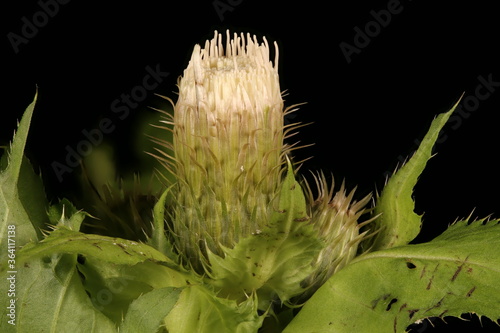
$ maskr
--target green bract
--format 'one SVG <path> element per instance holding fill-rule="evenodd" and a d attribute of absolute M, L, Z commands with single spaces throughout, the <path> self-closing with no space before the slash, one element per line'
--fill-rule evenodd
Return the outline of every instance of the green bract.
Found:
<path fill-rule="evenodd" d="M 90 190 L 98 183 L 98 193 L 87 192 L 90 214 L 65 199 L 49 205 L 41 181 L 23 155 L 36 99 L 27 108 L 11 144 L 0 160 L 0 254 L 1 332 L 168 332 L 172 333 L 255 332 L 404 332 L 411 323 L 430 317 L 460 316 L 467 311 L 496 320 L 500 317 L 500 223 L 499 219 L 465 220 L 454 223 L 444 233 L 428 243 L 410 245 L 421 229 L 421 217 L 414 212 L 413 189 L 431 154 L 434 143 L 454 109 L 436 117 L 416 153 L 388 181 L 372 208 L 366 208 L 370 195 L 356 202 L 354 190 L 347 192 L 343 184 L 337 192 L 321 172 L 315 176 L 317 190 L 299 179 L 291 154 L 295 146 L 283 143 L 300 124 L 284 125 L 283 118 L 288 111 L 283 109 L 276 64 L 270 63 L 268 43 L 259 44 L 255 37 L 236 36 L 223 47 L 219 34 L 202 49 L 197 45 L 180 86 L 180 96 L 173 115 L 167 114 L 164 136 L 155 139 L 155 155 L 168 169 L 159 172 L 165 181 L 147 187 L 138 186 L 137 180 L 109 181 L 99 173 L 93 157 L 86 160 L 86 189 Z M 107 174 L 114 175 L 111 164 L 107 164 Z M 124 184 L 135 184 L 125 191 Z"/>

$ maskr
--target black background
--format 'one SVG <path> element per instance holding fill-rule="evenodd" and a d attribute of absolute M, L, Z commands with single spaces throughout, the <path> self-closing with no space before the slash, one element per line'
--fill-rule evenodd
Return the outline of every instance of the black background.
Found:
<path fill-rule="evenodd" d="M 250 32 L 278 43 L 280 51 L 279 69 L 282 90 L 288 90 L 287 105 L 306 102 L 293 120 L 313 124 L 301 130 L 300 139 L 304 144 L 316 143 L 311 147 L 297 152 L 297 159 L 313 156 L 301 169 L 331 171 L 338 183 L 344 178 L 349 188 L 358 185 L 359 197 L 383 186 L 386 175 L 417 148 L 415 142 L 425 134 L 434 116 L 449 109 L 461 95 L 474 96 L 479 76 L 500 82 L 498 37 L 500 26 L 496 7 L 491 3 L 471 1 L 440 2 L 400 0 L 400 13 L 392 15 L 390 23 L 373 34 L 368 45 L 355 54 L 348 63 L 339 46 L 343 42 L 354 45 L 355 27 L 362 29 L 374 19 L 370 12 L 386 9 L 390 1 L 338 1 L 329 3 L 277 1 L 219 1 L 230 5 L 232 9 L 218 14 L 213 1 L 176 3 L 147 1 L 136 2 L 94 3 L 74 0 L 59 6 L 57 14 L 40 27 L 37 34 L 15 52 L 7 33 L 21 34 L 24 16 L 30 21 L 42 7 L 35 1 L 10 2 L 2 6 L 2 44 L 0 145 L 8 142 L 24 109 L 31 102 L 37 85 L 39 96 L 27 147 L 30 158 L 42 172 L 51 197 L 62 196 L 71 186 L 71 176 L 59 183 L 50 165 L 53 160 L 64 160 L 66 145 L 74 146 L 83 138 L 81 130 L 94 128 L 97 118 L 111 116 L 110 103 L 142 82 L 146 66 L 159 67 L 170 74 L 154 92 L 175 99 L 176 81 L 187 64 L 193 45 L 212 38 L 214 28 L 219 31 Z M 417 242 L 430 240 L 458 218 L 494 216 L 500 218 L 500 178 L 498 174 L 498 108 L 500 104 L 500 86 L 457 127 L 445 126 L 446 140 L 436 146 L 437 155 L 430 161 L 415 190 L 417 213 L 425 213 L 423 231 Z M 122 145 L 127 145 L 127 131 L 133 127 L 136 114 L 159 99 L 151 95 L 108 136 Z M 436 320 L 425 328 L 425 332 L 438 332 L 470 324 L 449 319 L 449 327 Z M 476 319 L 469 327 L 481 327 Z M 490 329 L 487 320 L 483 331 Z"/>

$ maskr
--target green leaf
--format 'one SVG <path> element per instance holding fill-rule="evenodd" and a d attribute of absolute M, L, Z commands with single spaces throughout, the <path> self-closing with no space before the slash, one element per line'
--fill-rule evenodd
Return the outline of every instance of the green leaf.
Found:
<path fill-rule="evenodd" d="M 287 174 L 281 188 L 278 207 L 274 209 L 270 222 L 270 227 L 277 230 L 280 233 L 290 234 L 303 228 L 310 219 L 306 202 L 301 186 L 295 179 L 292 164 L 288 160 L 288 169 Z"/>
<path fill-rule="evenodd" d="M 158 200 L 154 207 L 153 212 L 153 223 L 152 234 L 150 238 L 148 238 L 148 244 L 161 252 L 171 259 L 175 262 L 179 262 L 178 255 L 174 253 L 173 246 L 169 241 L 166 236 L 165 231 L 165 207 L 167 198 L 170 193 L 172 186 L 165 190 Z"/>
<path fill-rule="evenodd" d="M 5 306 L 4 301 L 1 309 L 0 332 L 94 332 L 98 333 L 117 332 L 113 323 L 105 316 L 94 308 L 83 287 L 75 267 L 76 261 L 76 255 L 58 255 L 44 260 L 38 259 L 29 261 L 18 267 L 14 273 L 6 272 L 0 275 L 2 281 L 6 281 L 7 277 L 15 277 L 15 294 L 9 301 L 15 299 L 15 308 L 13 312 Z M 14 325 L 9 324 L 6 318 L 12 319 L 7 314 L 15 314 Z M 0 290 L 3 295 L 7 295 L 6 283 L 2 283 Z"/>
<path fill-rule="evenodd" d="M 142 293 L 150 291 L 155 288 L 184 286 L 191 282 L 197 282 L 197 278 L 174 263 L 164 255 L 150 246 L 145 244 L 123 239 L 91 234 L 85 234 L 71 230 L 64 226 L 60 225 L 41 242 L 28 244 L 18 251 L 18 265 L 30 260 L 60 254 L 82 255 L 84 263 L 79 263 L 78 268 L 84 278 L 84 285 L 95 307 L 119 324 L 130 303 Z M 73 221 L 72 217 L 67 221 Z"/>
<path fill-rule="evenodd" d="M 278 297 L 284 302 L 304 291 L 301 283 L 313 270 L 312 263 L 322 246 L 309 220 L 304 196 L 301 187 L 295 179 L 291 165 L 281 188 L 279 202 L 270 219 L 268 226 L 262 230 L 257 231 L 252 235 L 240 240 L 233 249 L 225 248 L 225 258 L 209 253 L 209 258 L 212 270 L 210 275 L 213 280 L 213 285 L 224 295 L 234 299 L 243 299 L 248 295 L 256 291 L 258 296 L 260 309 L 267 310 L 270 302 Z"/>
<path fill-rule="evenodd" d="M 444 126 L 458 104 L 458 101 L 450 111 L 437 116 L 432 123 L 428 132 L 422 141 L 418 149 L 408 162 L 399 169 L 388 181 L 376 203 L 374 215 L 380 215 L 369 227 L 379 231 L 374 238 L 368 241 L 371 246 L 373 251 L 407 244 L 411 241 L 419 234 L 421 227 L 421 215 L 416 214 L 414 211 L 415 206 L 412 197 L 412 193 L 419 177 L 426 165 L 428 160 L 432 157 L 432 149 L 439 135 L 440 131 Z M 370 247 L 365 245 L 366 248 Z"/>
<path fill-rule="evenodd" d="M 183 287 L 189 284 L 198 283 L 198 280 L 185 272 L 176 271 L 170 268 L 157 263 L 148 261 L 142 262 L 132 266 L 128 265 L 119 265 L 89 257 L 79 262 L 77 267 L 83 279 L 83 284 L 95 308 L 102 312 L 116 323 L 116 325 L 120 325 L 131 304 L 139 297 L 143 294 L 148 293 L 156 289 L 171 287 Z"/>
<path fill-rule="evenodd" d="M 0 235 L 0 280 L 11 282 L 0 284 L 0 292 L 3 296 L 1 310 L 0 331 L 5 332 L 45 331 L 52 332 L 62 328 L 67 329 L 82 328 L 92 333 L 95 324 L 101 325 L 105 331 L 110 327 L 105 317 L 95 312 L 91 306 L 83 300 L 86 296 L 78 282 L 75 271 L 71 269 L 71 256 L 56 257 L 49 263 L 33 260 L 22 265 L 18 258 L 19 248 L 31 241 L 35 241 L 43 238 L 42 231 L 49 223 L 47 212 L 48 205 L 40 177 L 35 173 L 24 154 L 29 128 L 37 98 L 36 94 L 33 101 L 27 108 L 21 120 L 11 145 L 0 161 Z M 86 317 L 68 320 L 65 314 L 71 312 L 66 306 L 74 307 L 74 311 L 79 311 Z M 5 318 L 12 319 L 13 326 Z M 15 305 L 15 310 L 6 307 Z"/>
<path fill-rule="evenodd" d="M 7 230 L 8 226 L 15 226 L 15 241 L 17 247 L 21 246 L 32 240 L 37 240 L 42 238 L 42 231 L 48 221 L 46 212 L 47 208 L 47 202 L 40 177 L 35 174 L 24 154 L 29 128 L 35 105 L 37 96 L 35 95 L 33 102 L 28 106 L 20 122 L 16 133 L 10 147 L 2 157 L 0 176 L 0 235 L 7 235 Z M 7 237 L 0 237 L 0 259 L 2 264 L 6 262 L 7 244 L 6 245 Z"/>
<path fill-rule="evenodd" d="M 235 301 L 217 297 L 213 291 L 202 285 L 192 285 L 183 289 L 176 304 L 165 319 L 166 327 L 169 333 L 190 333 L 194 332 L 201 333 L 255 333 L 262 324 L 263 317 L 257 315 L 256 297 L 250 297 L 243 302 L 239 303 Z"/>
<path fill-rule="evenodd" d="M 483 220 L 470 223 L 464 221 L 454 224 L 440 236 L 427 243 L 415 245 L 408 245 L 370 253 L 359 257 L 325 283 L 307 303 L 284 332 L 288 333 L 301 332 L 367 332 L 371 333 L 402 332 L 412 323 L 430 317 L 458 316 L 469 311 L 496 320 L 500 318 L 500 231 L 499 219 L 487 222 Z"/>
<path fill-rule="evenodd" d="M 86 234 L 74 231 L 62 226 L 60 226 L 43 240 L 37 243 L 29 243 L 20 250 L 18 254 L 18 259 L 20 262 L 34 258 L 60 253 L 73 254 L 81 254 L 116 264 L 134 265 L 147 260 L 157 262 L 172 263 L 170 259 L 150 246 L 140 243 L 128 240 L 92 234 Z"/>
<path fill-rule="evenodd" d="M 178 288 L 163 288 L 161 289 L 156 289 L 143 295 L 138 298 L 131 304 L 120 328 L 120 332 L 124 333 L 149 332 L 153 333 L 157 332 L 160 327 L 164 325 L 164 320 L 176 303 L 182 290 Z"/>
<path fill-rule="evenodd" d="M 53 225 L 65 226 L 71 230 L 76 231 L 80 230 L 80 227 L 84 219 L 90 215 L 82 211 L 78 211 L 74 205 L 67 199 L 63 199 L 58 203 L 49 207 L 48 214 L 49 219 Z"/>

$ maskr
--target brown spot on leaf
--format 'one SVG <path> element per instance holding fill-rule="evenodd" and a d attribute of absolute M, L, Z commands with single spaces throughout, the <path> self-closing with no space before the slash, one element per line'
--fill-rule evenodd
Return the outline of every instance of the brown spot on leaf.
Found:
<path fill-rule="evenodd" d="M 475 286 L 469 290 L 466 295 L 466 297 L 470 297 L 475 290 L 476 288 L 476 286 Z"/>
<path fill-rule="evenodd" d="M 117 243 L 116 244 L 116 245 L 124 250 L 126 249 L 126 245 L 125 244 Z"/>
<path fill-rule="evenodd" d="M 454 279 L 456 279 L 458 275 L 461 271 L 463 267 L 463 264 L 459 266 L 455 272 L 451 279 L 452 282 L 456 280 Z"/>
<path fill-rule="evenodd" d="M 439 267 L 440 266 L 439 262 L 434 269 L 432 273 L 432 275 L 426 288 L 428 290 L 430 289 L 435 275 L 435 273 Z"/>
<path fill-rule="evenodd" d="M 436 304 L 431 307 L 425 310 L 427 311 L 424 312 L 427 312 L 435 308 L 437 308 L 441 307 L 442 303 L 444 299 L 444 297 L 440 299 Z"/>
<path fill-rule="evenodd" d="M 416 313 L 420 310 L 418 309 L 411 309 L 413 310 L 408 310 L 409 314 L 409 319 L 412 319 L 415 314 Z"/>
<path fill-rule="evenodd" d="M 439 318 L 443 318 L 444 314 L 448 312 L 448 310 L 446 310 L 442 312 L 438 315 Z"/>
<path fill-rule="evenodd" d="M 464 264 L 467 262 L 468 258 L 469 257 L 466 257 L 462 264 L 458 267 L 451 279 L 452 283 L 455 280 L 463 268 Z"/>
<path fill-rule="evenodd" d="M 426 271 L 426 266 L 424 266 L 421 272 L 420 278 L 421 280 L 424 275 L 425 275 Z"/>

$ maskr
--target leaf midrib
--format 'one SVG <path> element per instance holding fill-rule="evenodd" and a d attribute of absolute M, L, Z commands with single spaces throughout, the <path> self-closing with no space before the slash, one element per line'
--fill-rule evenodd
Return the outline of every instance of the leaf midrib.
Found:
<path fill-rule="evenodd" d="M 457 263 L 464 262 L 483 268 L 488 269 L 494 272 L 500 273 L 500 265 L 498 269 L 494 269 L 494 265 L 486 265 L 480 262 L 468 259 L 465 261 L 462 259 L 455 257 L 453 258 L 446 256 L 419 255 L 418 253 L 412 254 L 408 253 L 402 254 L 393 254 L 377 253 L 382 251 L 378 251 L 373 253 L 358 257 L 351 262 L 351 264 L 355 264 L 360 262 L 374 258 L 402 259 L 415 259 L 433 261 L 443 261 Z"/>

